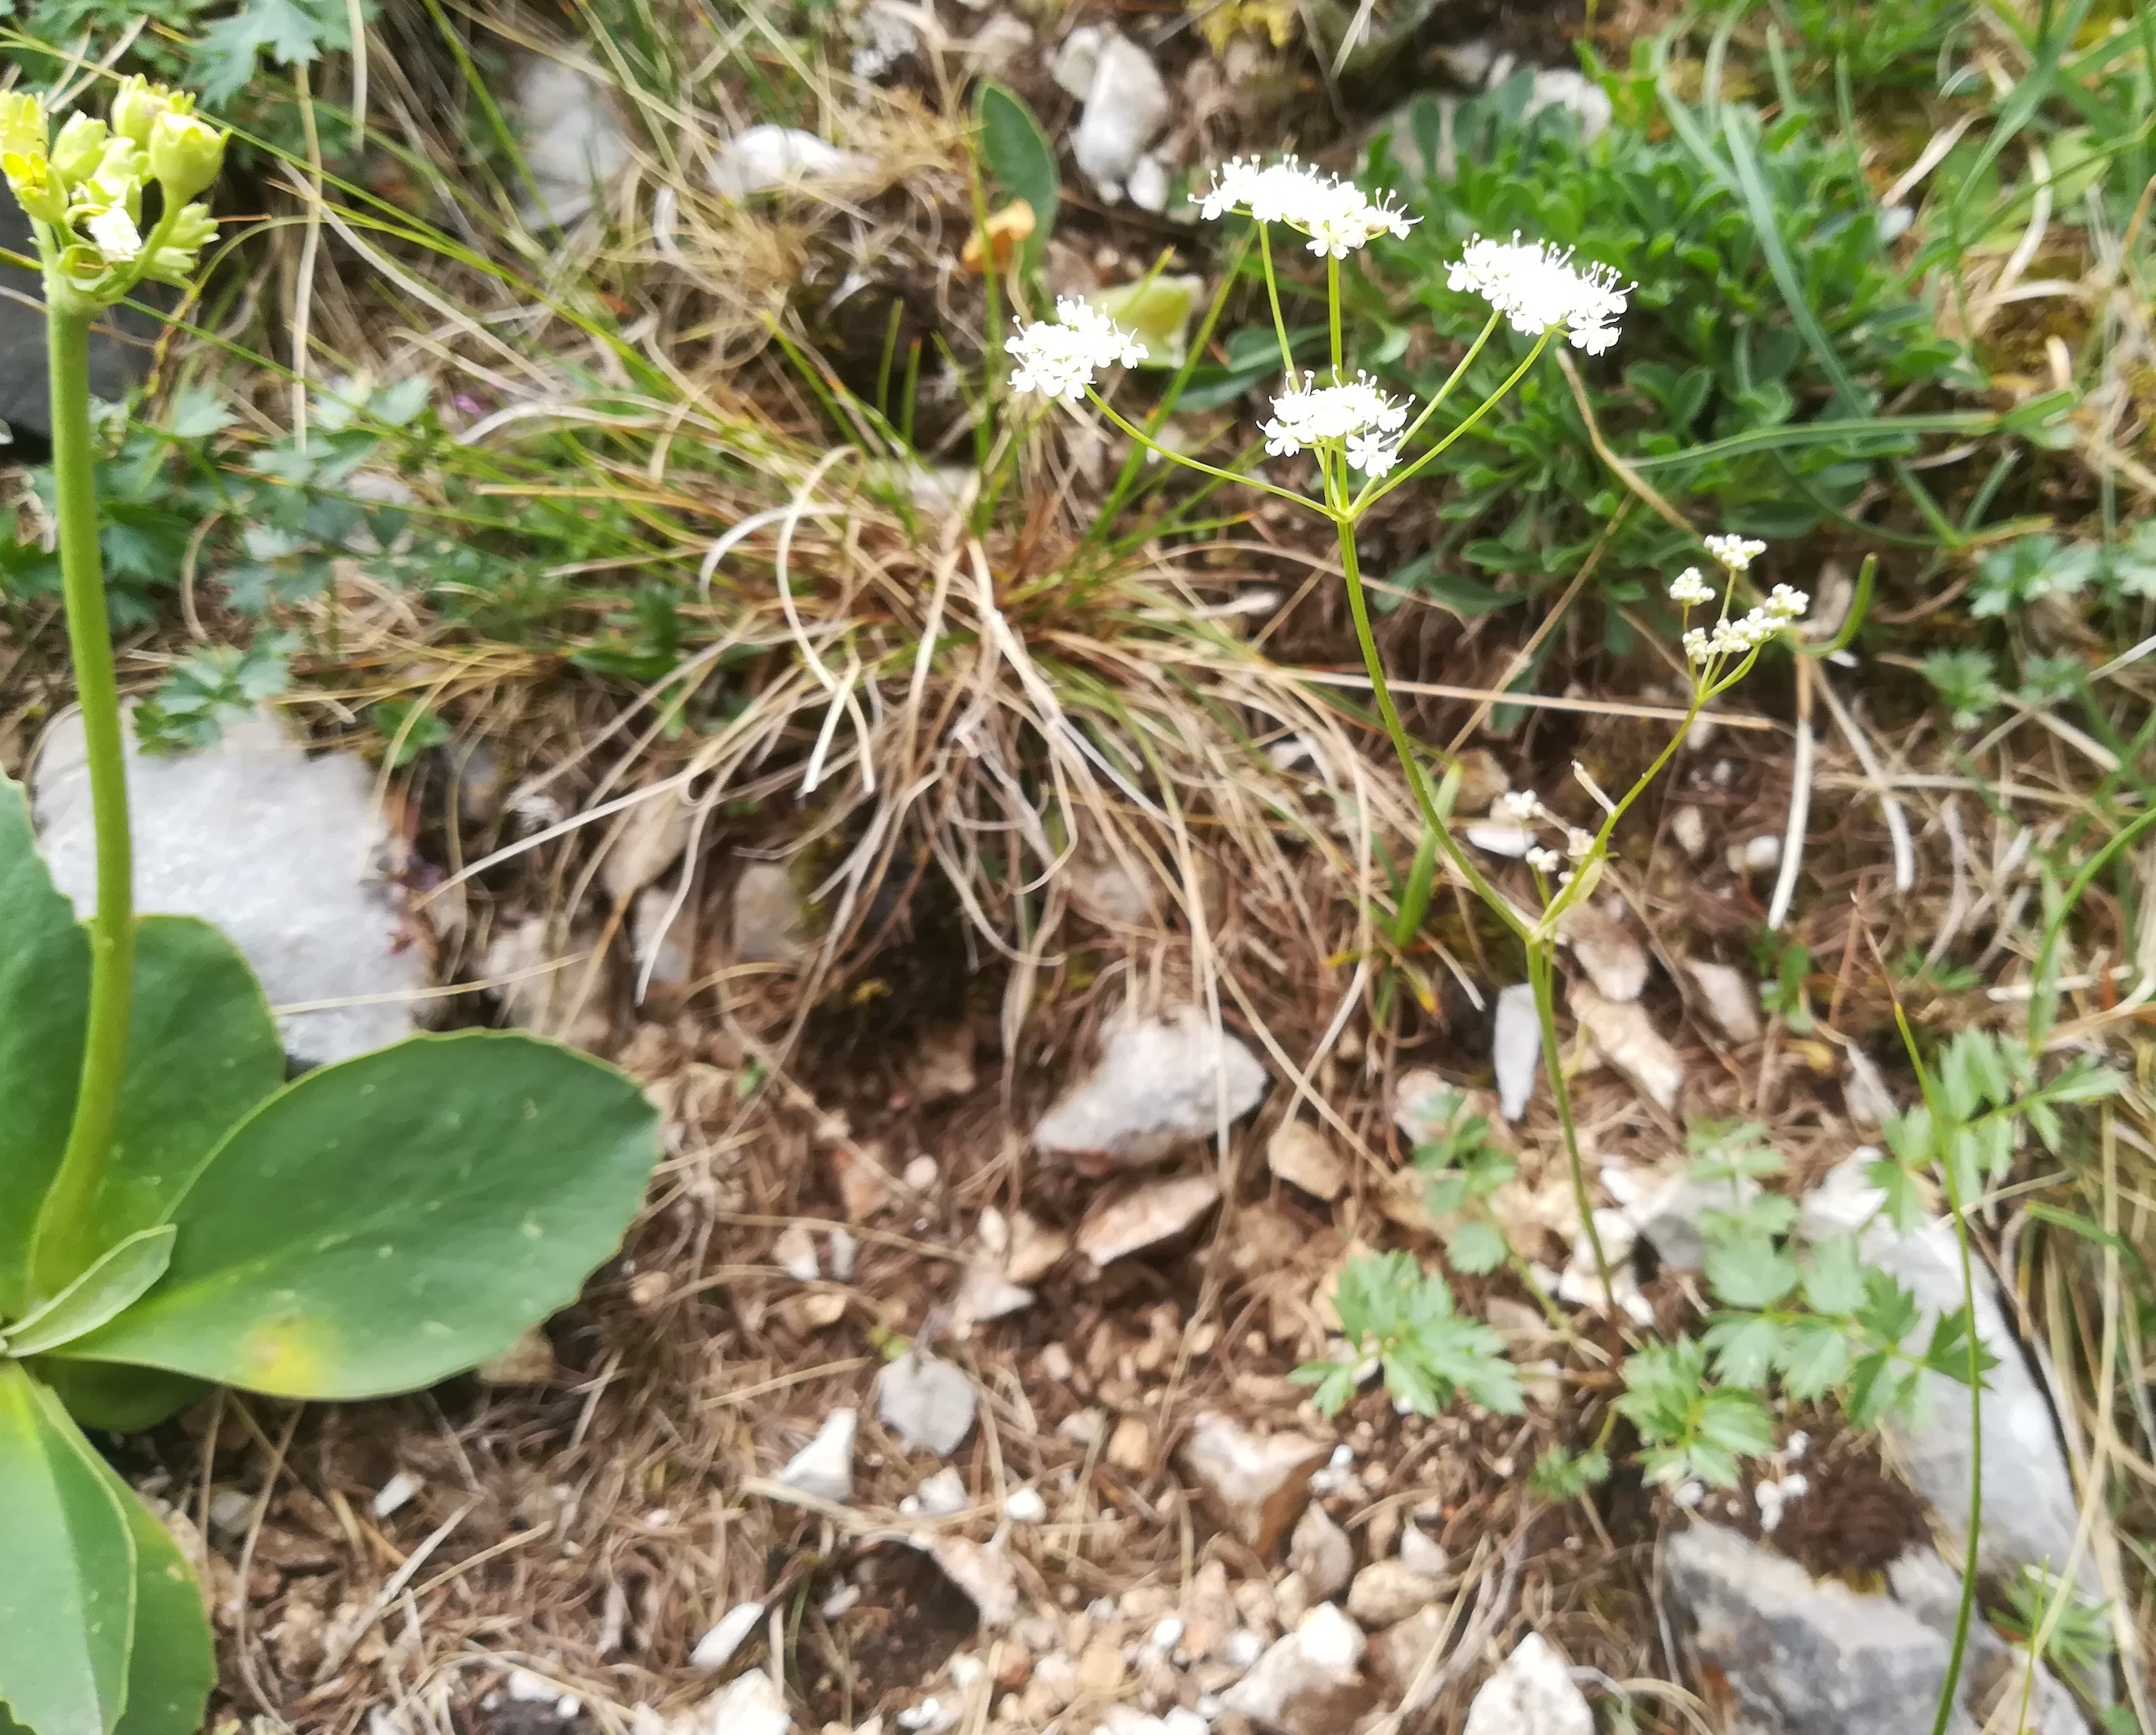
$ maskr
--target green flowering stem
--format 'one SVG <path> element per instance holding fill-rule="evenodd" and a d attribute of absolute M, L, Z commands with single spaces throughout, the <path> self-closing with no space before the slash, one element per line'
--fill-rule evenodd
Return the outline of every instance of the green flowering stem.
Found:
<path fill-rule="evenodd" d="M 86 1228 L 109 1158 L 128 1044 L 135 941 L 131 850 L 120 705 L 101 566 L 88 380 L 88 336 L 95 310 L 49 280 L 47 322 L 54 475 L 66 619 L 82 718 L 95 833 L 97 907 L 90 925 L 91 966 L 88 1019 L 75 1112 L 59 1170 L 39 1212 L 32 1244 L 32 1275 L 39 1294 L 57 1294 L 87 1263 Z"/>

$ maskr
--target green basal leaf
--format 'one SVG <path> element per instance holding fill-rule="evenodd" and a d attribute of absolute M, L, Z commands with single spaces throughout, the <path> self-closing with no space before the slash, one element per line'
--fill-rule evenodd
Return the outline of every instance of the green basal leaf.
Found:
<path fill-rule="evenodd" d="M 1488 1272 L 1502 1264 L 1508 1250 L 1501 1231 L 1493 1224 L 1480 1221 L 1464 1223 L 1454 1234 L 1447 1247 L 1447 1257 L 1458 1270 L 1475 1276 Z"/>
<path fill-rule="evenodd" d="M 1849 1376 L 1852 1353 L 1848 1339 L 1833 1322 L 1806 1319 L 1789 1327 L 1784 1335 L 1778 1362 L 1787 1395 L 1799 1401 L 1815 1400 L 1840 1384 Z"/>
<path fill-rule="evenodd" d="M 1856 1235 L 1838 1235 L 1815 1243 L 1803 1279 L 1802 1290 L 1805 1302 L 1817 1313 L 1830 1315 L 1851 1314 L 1863 1306 L 1866 1297 L 1864 1268 Z"/>
<path fill-rule="evenodd" d="M 55 1401 L 16 1363 L 0 1360 L 0 1707 L 37 1735 L 110 1735 L 120 1722 L 127 1690 L 129 1650 L 135 1624 L 136 1551 L 126 1512 L 101 1463 Z"/>
<path fill-rule="evenodd" d="M 192 918 L 153 915 L 138 922 L 135 995 L 126 1075 L 110 1163 L 80 1262 L 160 1220 L 215 1144 L 240 1116 L 280 1086 L 284 1055 L 267 1004 L 244 960 L 217 929 Z M 57 1173 L 74 1104 L 86 1014 L 90 950 L 70 903 L 56 891 L 38 854 L 20 786 L 0 780 L 0 1317 L 28 1312 L 28 1243 L 40 1200 Z"/>
<path fill-rule="evenodd" d="M 1703 1340 L 1714 1354 L 1718 1376 L 1738 1386 L 1757 1387 L 1764 1385 L 1782 1349 L 1783 1330 L 1774 1320 L 1758 1315 L 1729 1315 L 1717 1319 L 1705 1332 Z"/>
<path fill-rule="evenodd" d="M 54 887 L 37 848 L 27 799 L 20 785 L 0 778 L 0 1317 L 20 1316 L 29 1306 L 28 1244 L 42 1199 L 57 1173 L 74 1111 L 86 1016 L 89 947 L 71 905 Z"/>
<path fill-rule="evenodd" d="M 267 1000 L 244 957 L 222 931 L 195 917 L 157 915 L 140 920 L 127 1070 L 109 1169 L 90 1219 L 96 1246 L 101 1249 L 163 1221 L 223 1139 L 241 1119 L 282 1087 L 286 1070 L 283 1045 Z"/>
<path fill-rule="evenodd" d="M 149 1366 L 284 1397 L 352 1399 L 427 1385 L 508 1349 L 523 1329 L 572 1301 L 585 1277 L 615 1250 L 636 1209 L 658 1152 L 656 1111 L 625 1075 L 565 1048 L 522 1034 L 474 1031 L 420 1038 L 305 1075 L 269 1100 L 233 1131 L 172 1211 L 179 1235 L 165 1281 L 116 1321 L 67 1347 L 69 1358 Z"/>
<path fill-rule="evenodd" d="M 188 1407 L 212 1389 L 208 1383 L 160 1369 L 66 1359 L 63 1354 L 36 1358 L 27 1364 L 32 1375 L 53 1390 L 71 1417 L 85 1429 L 127 1434 L 153 1427 Z"/>
<path fill-rule="evenodd" d="M 19 1359 L 51 1351 L 104 1325 L 144 1294 L 163 1274 L 169 1263 L 176 1231 L 168 1224 L 138 1232 L 113 1247 L 66 1289 L 8 1331 L 4 1353 Z"/>
<path fill-rule="evenodd" d="M 1708 1242 L 1703 1258 L 1704 1273 L 1717 1296 L 1730 1306 L 1745 1310 L 1772 1307 L 1798 1285 L 1799 1273 L 1794 1260 L 1765 1234 L 1742 1229 L 1738 1234 Z"/>
<path fill-rule="evenodd" d="M 208 1696 L 217 1680 L 213 1636 L 194 1573 L 165 1527 L 110 1469 L 100 1462 L 108 1484 L 124 1512 L 136 1553 L 135 1625 L 128 1666 L 126 1706 L 115 1735 L 193 1735 L 201 1728 Z"/>
<path fill-rule="evenodd" d="M 980 130 L 982 155 L 991 172 L 1012 196 L 1024 199 L 1033 211 L 1036 227 L 1024 245 L 1024 256 L 1028 269 L 1036 269 L 1057 219 L 1060 186 L 1055 150 L 1029 106 L 1017 94 L 998 82 L 983 80 L 977 89 L 976 111 Z"/>

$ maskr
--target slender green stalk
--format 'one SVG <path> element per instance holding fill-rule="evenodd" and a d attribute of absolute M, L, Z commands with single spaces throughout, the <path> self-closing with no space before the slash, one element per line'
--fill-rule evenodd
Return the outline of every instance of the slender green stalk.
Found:
<path fill-rule="evenodd" d="M 1340 291 L 1339 259 L 1328 254 L 1327 261 L 1331 362 L 1336 381 L 1341 380 L 1344 354 L 1342 306 Z"/>
<path fill-rule="evenodd" d="M 1546 331 L 1499 388 L 1449 433 L 1419 455 L 1414 461 L 1381 483 L 1372 480 L 1353 503 L 1351 510 L 1358 516 L 1387 495 L 1409 480 L 1454 443 L 1475 427 L 1486 413 L 1502 399 L 1525 375 L 1548 345 L 1552 334 Z"/>
<path fill-rule="evenodd" d="M 1254 488 L 1303 506 L 1313 504 L 1303 495 L 1257 478 L 1226 470 L 1178 453 L 1169 452 L 1155 439 L 1116 410 L 1093 387 L 1086 388 L 1086 398 L 1123 434 L 1150 449 L 1186 468 L 1219 480 Z"/>
<path fill-rule="evenodd" d="M 1593 1252 L 1606 1301 L 1614 1308 L 1614 1281 L 1611 1269 L 1594 1220 L 1568 1085 L 1563 1070 L 1556 1016 L 1554 942 L 1548 937 L 1530 937 L 1526 943 L 1528 979 L 1537 1011 L 1546 1072 L 1566 1152 L 1570 1183 L 1580 1223 Z"/>
<path fill-rule="evenodd" d="M 88 1020 L 75 1111 L 59 1172 L 40 1209 L 32 1245 L 33 1284 L 43 1295 L 54 1294 L 87 1265 L 85 1231 L 109 1156 L 127 1052 L 135 947 L 131 850 L 120 706 L 102 574 L 89 400 L 87 341 L 92 314 L 49 295 L 48 341 L 58 536 L 69 635 L 82 718 L 95 835 L 97 908 L 90 926 L 91 959 Z"/>
<path fill-rule="evenodd" d="M 1375 641 L 1361 578 L 1353 521 L 1345 518 L 1335 518 L 1353 624 L 1380 717 L 1400 764 L 1423 822 L 1476 895 L 1522 938 L 1527 938 L 1531 925 L 1491 883 L 1456 842 L 1438 810 L 1390 690 Z"/>
<path fill-rule="evenodd" d="M 1972 1253 L 1964 1208 L 1951 1150 L 1936 1150 L 1934 1154 L 1947 1195 L 1950 1218 L 1955 1235 L 1964 1305 L 1966 1374 L 1969 1391 L 1970 1473 L 1966 1551 L 1947 1671 L 1938 1702 L 1932 1735 L 1944 1735 L 1958 1703 L 1958 1690 L 1974 1614 L 1979 1568 L 1983 1506 L 1983 1342 L 1977 1324 Z M 1935 1130 L 1947 1124 L 1898 996 L 1892 1004 L 1897 1029 L 1914 1067 Z"/>
<path fill-rule="evenodd" d="M 1262 265 L 1272 318 L 1281 349 L 1285 379 L 1291 386 L 1296 377 L 1296 367 L 1281 302 L 1277 280 L 1270 241 L 1270 225 L 1261 223 L 1256 225 L 1259 234 Z"/>

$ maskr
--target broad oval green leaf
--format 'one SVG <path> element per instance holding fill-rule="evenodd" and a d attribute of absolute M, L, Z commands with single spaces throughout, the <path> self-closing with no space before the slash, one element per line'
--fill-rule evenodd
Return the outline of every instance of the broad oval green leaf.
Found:
<path fill-rule="evenodd" d="M 151 1428 L 188 1407 L 212 1389 L 208 1383 L 157 1368 L 69 1360 L 61 1354 L 32 1358 L 27 1364 L 33 1376 L 51 1389 L 79 1426 L 119 1434 Z M 0 1735 L 8 1735 L 4 1725 L 0 1725 Z"/>
<path fill-rule="evenodd" d="M 192 918 L 154 915 L 141 920 L 127 1067 L 110 1167 L 92 1215 L 91 1250 L 100 1251 L 161 1220 L 226 1132 L 283 1081 L 284 1057 L 273 1017 L 245 960 L 218 930 Z M 28 1244 L 39 1204 L 58 1170 L 74 1105 L 86 1015 L 89 952 L 85 931 L 44 869 L 20 785 L 0 778 L 0 1319 L 29 1312 Z"/>
<path fill-rule="evenodd" d="M 286 1058 L 267 999 L 244 957 L 222 931 L 197 918 L 157 914 L 139 921 L 127 1066 L 109 1168 L 90 1219 L 94 1245 L 101 1250 L 164 1220 L 233 1127 L 284 1086 Z"/>
<path fill-rule="evenodd" d="M 1024 199 L 1033 210 L 1036 227 L 1025 244 L 1024 257 L 1029 269 L 1037 267 L 1056 221 L 1060 186 L 1055 149 L 1029 106 L 1016 93 L 994 80 L 984 80 L 978 85 L 976 103 L 983 157 L 991 172 L 1012 196 Z"/>
<path fill-rule="evenodd" d="M 614 1250 L 635 1212 L 658 1152 L 657 1115 L 638 1086 L 619 1071 L 561 1046 L 522 1034 L 475 1031 L 422 1037 L 302 1076 L 236 1127 L 172 1213 L 179 1235 L 166 1278 L 120 1318 L 66 1347 L 68 1358 L 152 1367 L 281 1396 L 341 1400 L 425 1386 L 508 1349 L 523 1329 L 572 1300 L 585 1277 Z"/>
<path fill-rule="evenodd" d="M 217 1678 L 213 1641 L 196 1575 L 167 1530 L 109 1467 L 100 1464 L 125 1514 L 136 1553 L 135 1627 L 129 1662 L 126 1704 L 115 1735 L 194 1735 L 201 1728 L 208 1698 Z"/>
<path fill-rule="evenodd" d="M 70 902 L 57 891 L 38 851 L 28 802 L 21 785 L 0 778 L 0 1317 L 20 1316 L 29 1304 L 28 1251 L 39 1205 L 58 1170 L 74 1108 L 86 1016 L 90 949 Z"/>
<path fill-rule="evenodd" d="M 136 1233 L 111 1248 L 61 1293 L 29 1315 L 7 1334 L 5 1353 L 19 1359 L 53 1350 L 105 1324 L 147 1291 L 162 1276 L 168 1265 L 177 1230 L 166 1224 Z"/>
<path fill-rule="evenodd" d="M 38 1735 L 110 1735 L 121 1719 L 126 1697 L 136 1597 L 136 1552 L 126 1512 L 105 1468 L 55 1400 L 14 1363 L 0 1359 L 0 1708 Z"/>

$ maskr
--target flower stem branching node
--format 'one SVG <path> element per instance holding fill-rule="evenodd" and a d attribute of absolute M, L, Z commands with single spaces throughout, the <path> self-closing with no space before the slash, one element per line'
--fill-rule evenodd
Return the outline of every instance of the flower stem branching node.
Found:
<path fill-rule="evenodd" d="M 1574 266 L 1572 250 L 1523 240 L 1517 232 L 1508 243 L 1472 237 L 1461 259 L 1451 266 L 1448 281 L 1453 291 L 1475 293 L 1507 318 L 1517 333 L 1535 336 L 1563 329 L 1573 346 L 1590 355 L 1599 355 L 1614 345 L 1630 292 L 1612 268 L 1599 264 Z"/>
<path fill-rule="evenodd" d="M 1005 349 L 1016 362 L 1009 381 L 1014 390 L 1080 403 L 1100 371 L 1112 366 L 1133 367 L 1147 358 L 1147 347 L 1091 304 L 1076 297 L 1061 297 L 1056 303 L 1056 319 L 1028 324 L 1006 341 Z"/>

